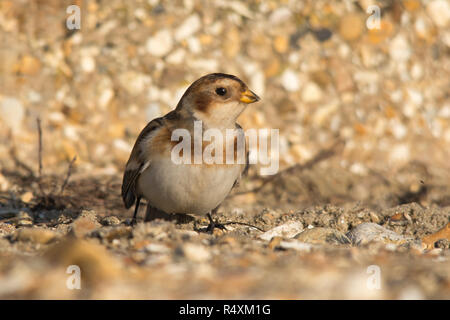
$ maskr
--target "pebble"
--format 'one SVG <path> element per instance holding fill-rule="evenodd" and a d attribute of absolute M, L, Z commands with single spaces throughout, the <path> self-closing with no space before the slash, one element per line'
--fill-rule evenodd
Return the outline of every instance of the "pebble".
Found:
<path fill-rule="evenodd" d="M 166 29 L 162 29 L 157 32 L 151 37 L 147 39 L 146 44 L 146 49 L 148 53 L 154 56 L 158 57 L 162 57 L 168 54 L 171 50 L 173 46 L 173 39 L 170 30 Z"/>
<path fill-rule="evenodd" d="M 286 53 L 289 47 L 289 40 L 287 36 L 283 36 L 279 35 L 281 36 L 277 36 L 274 41 L 274 46 L 275 50 L 279 53 Z"/>
<path fill-rule="evenodd" d="M 95 71 L 96 65 L 96 63 L 94 57 L 90 55 L 85 55 L 81 57 L 81 69 L 86 73 L 90 73 L 94 71 Z"/>
<path fill-rule="evenodd" d="M 120 84 L 124 87 L 129 94 L 133 95 L 137 95 L 143 92 L 148 86 L 151 82 L 151 78 L 149 76 L 133 71 L 128 71 L 120 74 L 119 79 Z"/>
<path fill-rule="evenodd" d="M 297 73 L 292 70 L 288 69 L 286 70 L 285 70 L 281 76 L 281 83 L 284 88 L 288 91 L 292 92 L 297 91 L 300 89 L 300 81 Z"/>
<path fill-rule="evenodd" d="M 339 33 L 344 40 L 351 41 L 358 39 L 361 35 L 365 27 L 362 17 L 358 14 L 352 13 L 344 15 L 341 19 L 339 27 Z"/>
<path fill-rule="evenodd" d="M 109 242 L 119 239 L 124 238 L 130 238 L 132 234 L 132 228 L 128 226 L 124 226 L 118 225 L 120 226 L 105 227 L 97 229 L 93 232 L 93 236 L 94 235 Z"/>
<path fill-rule="evenodd" d="M 120 219 L 115 216 L 108 216 L 103 218 L 102 217 L 101 224 L 107 226 L 112 226 L 119 225 L 121 223 Z"/>
<path fill-rule="evenodd" d="M 20 63 L 19 70 L 22 74 L 29 75 L 36 75 L 41 69 L 41 62 L 36 58 L 30 55 L 24 55 Z"/>
<path fill-rule="evenodd" d="M 25 111 L 24 107 L 21 102 L 17 99 L 13 97 L 0 97 L 0 120 L 2 120 L 2 123 L 8 127 L 14 132 L 19 132 L 22 126 L 22 122 L 25 116 Z"/>
<path fill-rule="evenodd" d="M 166 254 L 171 252 L 171 250 L 167 245 L 156 243 L 148 243 L 144 248 L 147 252 L 157 254 Z"/>
<path fill-rule="evenodd" d="M 373 223 L 362 223 L 349 231 L 346 235 L 349 238 L 353 245 L 357 245 L 358 246 L 366 244 L 373 241 L 378 242 L 382 242 L 386 244 L 390 243 L 397 244 L 401 244 L 406 243 L 409 239 L 402 236 L 377 224 Z"/>
<path fill-rule="evenodd" d="M 0 222 L 0 238 L 6 236 L 7 236 L 14 233 L 16 229 L 14 225 L 10 224 L 11 223 Z"/>
<path fill-rule="evenodd" d="M 57 239 L 59 234 L 51 230 L 42 228 L 21 228 L 16 231 L 12 237 L 14 241 L 30 242 L 38 244 L 47 244 Z"/>
<path fill-rule="evenodd" d="M 259 238 L 263 240 L 269 241 L 274 237 L 292 238 L 296 235 L 303 230 L 303 225 L 301 222 L 295 221 L 291 221 L 286 223 L 269 230 L 260 235 Z"/>
<path fill-rule="evenodd" d="M 315 83 L 313 82 L 307 82 L 304 86 L 302 90 L 302 100 L 306 103 L 312 103 L 320 101 L 322 99 L 323 95 L 321 88 Z"/>
<path fill-rule="evenodd" d="M 198 14 L 194 14 L 189 17 L 176 29 L 175 34 L 175 38 L 177 41 L 181 41 L 189 37 L 201 29 L 201 22 L 200 18 Z"/>
<path fill-rule="evenodd" d="M 405 62 L 409 60 L 411 56 L 412 52 L 412 51 L 408 42 L 408 41 L 404 35 L 400 34 L 399 34 L 392 40 L 389 46 L 389 52 L 390 56 L 394 61 L 399 62 Z"/>
<path fill-rule="evenodd" d="M 287 241 L 281 241 L 279 245 L 280 248 L 285 249 L 292 249 L 303 252 L 310 252 L 313 247 L 311 244 L 299 241 L 300 240 L 291 240 Z"/>
<path fill-rule="evenodd" d="M 292 14 L 291 10 L 289 8 L 285 7 L 281 7 L 279 8 L 278 8 L 272 12 L 269 18 L 269 22 L 273 25 L 276 25 L 287 21 L 291 18 Z"/>
<path fill-rule="evenodd" d="M 433 0 L 428 2 L 426 9 L 433 21 L 438 27 L 446 27 L 449 25 L 450 19 L 450 3 L 446 0 Z"/>
<path fill-rule="evenodd" d="M 44 256 L 51 264 L 57 265 L 62 267 L 62 270 L 66 270 L 68 266 L 75 265 L 79 267 L 82 271 L 82 282 L 85 287 L 96 283 L 100 283 L 106 280 L 111 281 L 120 275 L 120 266 L 118 263 L 103 246 L 87 241 L 73 238 L 69 238 L 49 250 Z"/>
<path fill-rule="evenodd" d="M 350 244 L 350 241 L 345 234 L 337 230 L 330 228 L 316 227 L 311 229 L 307 229 L 300 233 L 295 236 L 294 238 L 302 242 L 317 244 Z"/>
<path fill-rule="evenodd" d="M 179 48 L 175 50 L 169 55 L 168 55 L 166 59 L 167 63 L 173 64 L 176 65 L 181 64 L 184 60 L 186 56 L 186 52 L 184 49 L 180 48 Z"/>
<path fill-rule="evenodd" d="M 211 258 L 211 254 L 209 250 L 203 246 L 197 244 L 189 243 L 184 245 L 183 245 L 181 249 L 185 257 L 190 260 L 194 262 L 204 262 L 210 259 Z"/>
<path fill-rule="evenodd" d="M 32 200 L 34 196 L 32 192 L 29 191 L 22 194 L 20 198 L 22 202 L 28 203 Z"/>
<path fill-rule="evenodd" d="M 0 191 L 3 192 L 4 192 L 9 189 L 10 185 L 9 181 L 8 180 L 5 176 L 0 173 Z"/>
<path fill-rule="evenodd" d="M 77 238 L 81 238 L 87 235 L 96 229 L 100 228 L 102 224 L 98 223 L 98 222 L 94 212 L 92 211 L 83 210 L 81 214 L 71 223 L 71 227 L 70 232 L 72 234 Z"/>

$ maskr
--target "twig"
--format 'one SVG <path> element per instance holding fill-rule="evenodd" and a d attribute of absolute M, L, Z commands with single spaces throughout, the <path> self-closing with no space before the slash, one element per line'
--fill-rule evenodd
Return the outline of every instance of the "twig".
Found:
<path fill-rule="evenodd" d="M 44 191 L 44 189 L 42 185 L 42 167 L 43 169 L 42 160 L 42 133 L 41 122 L 40 117 L 37 117 L 36 122 L 37 122 L 38 136 L 38 166 L 39 164 L 38 173 L 38 181 L 37 179 L 39 189 L 42 196 L 46 197 L 47 195 Z"/>
<path fill-rule="evenodd" d="M 224 225 L 237 224 L 246 226 L 254 228 L 262 232 L 265 232 L 265 230 L 263 230 L 263 229 L 253 225 L 247 223 L 241 222 L 237 222 L 232 221 L 228 222 L 221 224 Z"/>
<path fill-rule="evenodd" d="M 67 185 L 71 175 L 73 167 L 73 165 L 75 162 L 77 157 L 75 155 L 71 161 L 70 160 L 69 166 L 67 172 L 67 174 L 62 186 L 61 187 L 60 194 L 62 194 L 66 186 Z"/>
<path fill-rule="evenodd" d="M 43 169 L 42 160 L 42 133 L 41 122 L 40 117 L 37 117 L 36 122 L 37 120 L 38 136 L 38 157 L 39 169 L 38 174 L 40 179 L 42 175 L 42 167 Z"/>

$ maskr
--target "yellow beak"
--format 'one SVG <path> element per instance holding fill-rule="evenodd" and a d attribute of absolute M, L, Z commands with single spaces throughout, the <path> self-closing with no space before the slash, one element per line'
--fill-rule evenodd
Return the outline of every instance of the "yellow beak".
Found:
<path fill-rule="evenodd" d="M 241 102 L 248 104 L 255 102 L 260 100 L 260 98 L 254 93 L 250 90 L 248 89 L 242 93 L 240 99 Z"/>

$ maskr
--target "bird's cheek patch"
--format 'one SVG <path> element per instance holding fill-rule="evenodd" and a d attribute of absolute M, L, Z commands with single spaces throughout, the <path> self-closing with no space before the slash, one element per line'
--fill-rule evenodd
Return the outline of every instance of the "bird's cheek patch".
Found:
<path fill-rule="evenodd" d="M 203 112 L 208 112 L 208 111 L 210 108 L 212 101 L 211 97 L 210 97 L 207 95 L 201 95 L 195 99 L 195 108 L 200 111 Z"/>

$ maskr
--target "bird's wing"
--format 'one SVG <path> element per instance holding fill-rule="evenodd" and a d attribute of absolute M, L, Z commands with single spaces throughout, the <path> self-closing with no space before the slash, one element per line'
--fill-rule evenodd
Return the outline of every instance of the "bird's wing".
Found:
<path fill-rule="evenodd" d="M 157 118 L 148 123 L 144 129 L 141 132 L 136 141 L 125 169 L 122 186 L 122 196 L 124 204 L 127 209 L 131 207 L 135 202 L 137 196 L 136 183 L 141 173 L 150 166 L 150 161 L 146 155 L 143 146 L 143 141 L 149 138 L 149 136 L 164 125 L 164 117 Z"/>
<path fill-rule="evenodd" d="M 243 165 L 243 169 L 241 172 L 241 173 L 235 181 L 232 187 L 232 189 L 236 186 L 240 185 L 239 184 L 240 179 L 248 174 L 249 166 L 250 166 L 249 161 L 249 152 L 248 145 L 245 141 L 245 149 L 246 155 L 245 164 Z M 237 123 L 236 124 L 236 128 L 239 130 L 243 130 L 241 126 Z"/>

